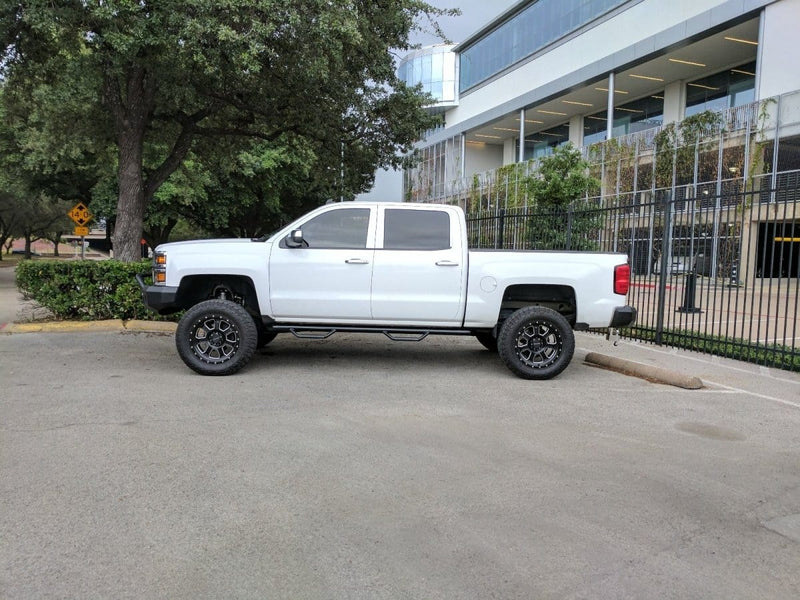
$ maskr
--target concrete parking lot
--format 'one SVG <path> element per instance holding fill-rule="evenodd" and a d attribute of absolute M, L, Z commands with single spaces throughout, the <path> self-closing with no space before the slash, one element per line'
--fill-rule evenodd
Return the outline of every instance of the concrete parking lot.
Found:
<path fill-rule="evenodd" d="M 610 344 L 597 336 L 579 336 L 577 358 L 559 378 L 530 383 L 513 377 L 493 355 L 469 338 L 432 338 L 417 344 L 393 343 L 380 336 L 338 335 L 323 342 L 304 342 L 282 335 L 242 372 L 227 378 L 200 377 L 182 365 L 170 336 L 123 333 L 32 333 L 0 336 L 0 450 L 0 597 L 14 598 L 798 598 L 800 590 L 800 379 L 796 375 L 652 348 Z M 599 348 L 692 370 L 704 378 L 705 389 L 688 391 L 588 366 L 581 356 Z"/>

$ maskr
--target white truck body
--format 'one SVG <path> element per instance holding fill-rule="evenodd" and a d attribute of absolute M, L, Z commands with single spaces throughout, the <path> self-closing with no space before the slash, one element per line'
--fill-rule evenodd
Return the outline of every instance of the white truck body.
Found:
<path fill-rule="evenodd" d="M 604 328 L 630 324 L 636 312 L 625 304 L 629 273 L 626 255 L 614 253 L 468 250 L 466 220 L 461 208 L 443 205 L 398 203 L 338 203 L 319 208 L 263 240 L 232 239 L 170 243 L 156 247 L 155 286 L 142 286 L 147 306 L 162 313 L 188 308 L 212 298 L 231 300 L 247 309 L 258 327 L 271 331 L 336 330 L 344 328 L 455 333 L 497 335 L 506 316 L 525 306 L 544 306 L 562 314 L 573 328 Z"/>

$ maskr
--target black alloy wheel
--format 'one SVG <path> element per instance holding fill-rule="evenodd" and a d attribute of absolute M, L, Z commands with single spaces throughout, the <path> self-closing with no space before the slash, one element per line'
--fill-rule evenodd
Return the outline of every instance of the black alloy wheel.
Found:
<path fill-rule="evenodd" d="M 498 349 L 501 359 L 512 372 L 521 378 L 542 380 L 551 378 L 562 372 L 572 359 L 575 345 L 574 334 L 567 320 L 560 313 L 545 307 L 531 306 L 517 310 L 503 323 L 498 336 Z"/>
<path fill-rule="evenodd" d="M 203 375 L 228 375 L 236 372 L 246 365 L 254 353 L 258 339 L 258 333 L 253 319 L 242 306 L 231 301 L 214 299 L 202 302 L 189 309 L 179 322 L 176 334 L 176 347 L 181 358 L 188 367 Z"/>

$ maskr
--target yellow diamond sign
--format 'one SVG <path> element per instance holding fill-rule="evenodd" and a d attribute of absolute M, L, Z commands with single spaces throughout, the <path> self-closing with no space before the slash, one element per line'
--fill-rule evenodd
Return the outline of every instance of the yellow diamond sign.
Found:
<path fill-rule="evenodd" d="M 78 203 L 68 212 L 68 216 L 79 226 L 83 227 L 92 220 L 93 216 L 87 207 L 82 203 Z"/>

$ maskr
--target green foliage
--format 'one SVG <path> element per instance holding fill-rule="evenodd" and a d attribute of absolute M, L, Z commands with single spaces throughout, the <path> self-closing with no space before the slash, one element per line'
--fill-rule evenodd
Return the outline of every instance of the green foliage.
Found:
<path fill-rule="evenodd" d="M 35 260 L 20 262 L 16 269 L 16 282 L 21 292 L 52 312 L 59 319 L 99 320 L 110 319 L 153 319 L 158 318 L 144 306 L 140 289 L 135 279 L 136 274 L 149 275 L 152 265 L 149 261 L 136 263 L 123 263 L 116 261 L 77 261 Z"/>
<path fill-rule="evenodd" d="M 147 213 L 157 193 L 200 145 L 215 146 L 206 140 L 222 140 L 218 151 L 234 157 L 258 144 L 255 153 L 276 165 L 301 150 L 300 161 L 312 169 L 304 179 L 279 180 L 279 169 L 263 163 L 259 169 L 272 179 L 269 192 L 252 194 L 263 209 L 276 201 L 276 190 L 312 188 L 312 196 L 350 197 L 370 186 L 377 167 L 396 166 L 421 133 L 437 121 L 422 109 L 428 98 L 395 77 L 395 52 L 409 49 L 409 33 L 425 20 L 436 30 L 435 18 L 458 11 L 440 10 L 420 0 L 279 3 L 272 0 L 197 0 L 66 2 L 23 0 L 0 10 L 0 78 L 13 97 L 25 150 L 20 160 L 31 170 L 62 176 L 87 199 L 97 186 L 116 189 L 115 255 L 124 262 L 137 261 L 145 218 L 154 237 L 162 237 L 176 220 L 171 212 L 184 194 L 174 188 L 158 198 L 157 210 Z M 110 169 L 116 169 L 114 186 L 105 182 Z M 30 119 L 24 113 L 25 103 L 31 104 Z M 216 200 L 191 199 L 205 205 Z M 205 150 L 204 164 L 211 165 Z"/>
<path fill-rule="evenodd" d="M 719 112 L 707 111 L 687 117 L 678 123 L 668 123 L 655 137 L 656 159 L 656 187 L 666 188 L 673 184 L 673 174 L 675 185 L 681 185 L 693 182 L 695 158 L 696 152 L 703 153 L 709 145 L 715 144 L 722 125 L 722 116 Z"/>
<path fill-rule="evenodd" d="M 541 208 L 548 207 L 565 207 L 578 199 L 596 194 L 599 190 L 599 182 L 589 174 L 589 163 L 584 160 L 579 150 L 570 143 L 555 149 L 554 153 L 540 159 L 535 173 L 528 177 L 526 182 L 528 193 L 532 203 Z"/>
<path fill-rule="evenodd" d="M 529 221 L 530 248 L 540 249 L 594 250 L 598 248 L 597 235 L 602 225 L 602 213 L 586 198 L 599 190 L 599 181 L 590 175 L 588 162 L 583 159 L 580 151 L 570 144 L 555 149 L 553 154 L 540 159 L 536 173 L 528 177 L 525 183 L 531 203 L 536 213 Z"/>
<path fill-rule="evenodd" d="M 700 337 L 697 332 L 686 330 L 662 331 L 661 343 L 665 345 L 724 357 L 733 359 L 796 372 L 800 372 L 800 352 L 793 348 L 776 344 L 756 344 L 744 339 L 731 338 L 704 335 Z M 633 327 L 621 330 L 621 335 L 647 341 L 656 341 L 656 332 L 651 329 Z"/>
<path fill-rule="evenodd" d="M 579 199 L 567 208 L 559 208 L 545 212 L 537 212 L 529 217 L 529 240 L 531 249 L 554 250 L 595 251 L 599 249 L 599 234 L 603 225 L 603 213 L 586 200 Z"/>

